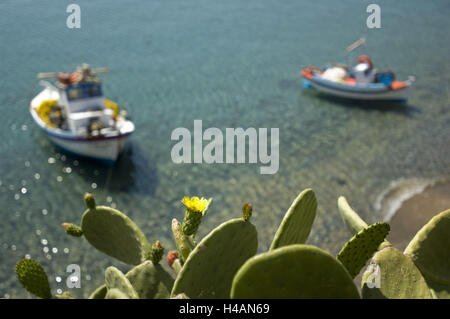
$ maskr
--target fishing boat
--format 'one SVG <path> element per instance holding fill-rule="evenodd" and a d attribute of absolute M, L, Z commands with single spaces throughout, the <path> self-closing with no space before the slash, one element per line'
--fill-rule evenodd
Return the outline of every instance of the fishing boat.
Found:
<path fill-rule="evenodd" d="M 37 77 L 44 89 L 31 100 L 30 107 L 30 112 L 38 127 L 43 130 L 54 144 L 66 151 L 73 154 L 111 164 L 115 162 L 124 148 L 127 139 L 134 131 L 134 124 L 128 119 L 124 110 L 120 110 L 116 103 L 103 97 L 102 91 L 102 84 L 96 74 L 108 72 L 106 68 L 92 69 L 86 64 L 82 64 L 75 72 L 67 73 L 39 73 Z M 44 79 L 57 78 L 54 85 Z"/>
<path fill-rule="evenodd" d="M 412 85 L 415 79 L 413 76 L 409 76 L 407 80 L 401 81 L 397 81 L 393 72 L 389 70 L 380 70 L 374 69 L 372 60 L 366 55 L 362 55 L 358 57 L 357 64 L 353 66 L 341 63 L 330 63 L 324 67 L 320 68 L 309 66 L 301 70 L 301 74 L 304 79 L 304 87 L 309 88 L 311 87 L 323 93 L 334 96 L 345 98 L 361 100 L 379 100 L 406 101 L 411 93 Z M 362 38 L 347 48 L 347 61 L 349 53 L 364 43 L 366 39 Z"/>

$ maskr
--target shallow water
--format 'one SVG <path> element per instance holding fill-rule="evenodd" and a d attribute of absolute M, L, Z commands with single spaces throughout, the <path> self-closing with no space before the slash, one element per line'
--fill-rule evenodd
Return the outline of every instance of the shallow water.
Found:
<path fill-rule="evenodd" d="M 17 283 L 13 270 L 15 262 L 28 254 L 42 263 L 49 275 L 54 292 L 65 287 L 65 267 L 74 262 L 82 267 L 82 288 L 73 292 L 77 297 L 85 296 L 102 282 L 105 268 L 113 264 L 125 271 L 128 267 L 96 251 L 82 239 L 70 238 L 62 231 L 61 222 L 79 222 L 83 209 L 82 195 L 87 191 L 95 193 L 98 203 L 116 207 L 131 216 L 152 241 L 159 239 L 170 249 L 174 248 L 170 232 L 170 220 L 184 216 L 180 198 L 186 195 L 214 197 L 214 203 L 200 230 L 201 237 L 222 221 L 239 216 L 242 203 L 251 202 L 254 207 L 253 221 L 259 230 L 260 250 L 267 249 L 280 220 L 294 198 L 304 188 L 313 187 L 319 203 L 318 214 L 309 242 L 335 253 L 349 236 L 338 214 L 336 202 L 339 195 L 344 195 L 369 223 L 385 218 L 376 207 L 380 196 L 395 180 L 432 179 L 450 175 L 449 48 L 448 36 L 450 7 L 447 1 L 377 1 L 382 9 L 382 28 L 370 30 L 365 27 L 367 1 L 353 0 L 338 4 L 334 1 L 214 1 L 95 1 L 78 1 L 82 10 L 82 28 L 76 31 L 65 27 L 67 1 L 31 1 L 17 0 L 0 2 L 0 69 L 3 75 L 0 80 L 0 196 L 2 220 L 0 228 L 0 297 L 30 297 Z M 34 76 L 39 72 L 70 71 L 84 61 L 95 67 L 108 67 L 112 71 L 104 77 L 104 92 L 109 98 L 127 106 L 137 127 L 127 151 L 112 169 L 61 154 L 33 124 L 28 111 L 29 100 L 40 90 Z M 410 100 L 404 105 L 385 103 L 370 104 L 327 98 L 301 88 L 299 69 L 306 65 L 320 66 L 328 62 L 342 60 L 345 48 L 363 35 L 369 39 L 366 48 L 377 67 L 394 69 L 399 79 L 415 74 L 417 80 Z M 280 128 L 280 169 L 276 175 L 259 175 L 259 164 L 175 165 L 171 160 L 171 131 L 178 127 L 193 129 L 194 119 L 202 119 L 204 127 Z"/>

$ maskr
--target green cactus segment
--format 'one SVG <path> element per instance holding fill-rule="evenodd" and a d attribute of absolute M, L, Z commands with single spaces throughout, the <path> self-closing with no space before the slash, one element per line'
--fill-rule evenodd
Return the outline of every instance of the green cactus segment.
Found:
<path fill-rule="evenodd" d="M 109 299 L 107 297 L 111 290 L 118 290 L 123 294 L 129 299 L 137 299 L 139 298 L 137 293 L 130 282 L 124 274 L 114 266 L 111 266 L 106 269 L 105 274 L 105 281 L 108 292 L 105 297 L 105 299 Z"/>
<path fill-rule="evenodd" d="M 93 195 L 89 193 L 86 193 L 84 196 L 84 201 L 88 209 L 94 209 L 96 208 L 96 204 L 95 199 Z"/>
<path fill-rule="evenodd" d="M 176 259 L 175 259 L 172 265 L 172 269 L 178 274 L 181 271 L 182 267 L 183 267 L 179 258 L 178 258 Z"/>
<path fill-rule="evenodd" d="M 212 202 L 212 198 L 210 198 L 207 202 L 207 203 L 203 211 L 195 211 L 188 209 L 186 210 L 184 219 L 182 225 L 182 230 L 185 235 L 190 236 L 195 236 L 203 217 L 205 216 Z"/>
<path fill-rule="evenodd" d="M 362 230 L 352 237 L 344 246 L 337 256 L 337 258 L 347 269 L 352 277 L 356 277 L 367 262 L 377 250 L 379 245 L 382 243 L 389 232 L 390 228 L 389 224 L 385 223 L 376 223 Z"/>
<path fill-rule="evenodd" d="M 410 255 L 416 265 L 425 277 L 442 284 L 450 284 L 450 209 L 449 209 L 433 217 L 415 236 L 404 251 L 405 254 Z"/>
<path fill-rule="evenodd" d="M 429 288 L 432 295 L 434 299 L 450 299 L 450 285 L 437 283 L 431 280 L 426 280 Z"/>
<path fill-rule="evenodd" d="M 132 220 L 124 214 L 117 210 L 108 207 L 98 206 L 94 209 L 88 209 L 83 215 L 81 223 L 81 227 L 85 237 L 92 246 L 106 254 L 115 258 L 125 263 L 135 265 L 139 264 L 146 259 L 151 248 L 145 236 Z"/>
<path fill-rule="evenodd" d="M 102 285 L 96 289 L 88 298 L 89 299 L 105 299 L 106 295 L 108 291 L 106 285 Z"/>
<path fill-rule="evenodd" d="M 58 299 L 75 299 L 71 293 L 72 292 L 66 291 L 61 294 L 54 296 Z"/>
<path fill-rule="evenodd" d="M 183 294 L 179 294 L 172 297 L 169 299 L 190 299 L 186 294 L 182 293 Z"/>
<path fill-rule="evenodd" d="M 158 264 L 161 260 L 164 254 L 164 248 L 158 239 L 152 246 L 150 254 L 150 258 L 149 258 L 154 264 Z"/>
<path fill-rule="evenodd" d="M 67 234 L 68 234 L 75 237 L 81 237 L 83 234 L 81 227 L 71 223 L 63 223 L 62 225 L 64 228 Z"/>
<path fill-rule="evenodd" d="M 126 277 L 129 281 L 139 296 L 140 299 L 166 299 L 170 297 L 170 293 L 172 289 L 174 281 L 171 275 L 166 272 L 159 264 L 154 264 L 150 261 L 146 261 L 143 263 L 135 267 L 126 274 Z"/>
<path fill-rule="evenodd" d="M 184 219 L 182 225 L 182 230 L 184 234 L 189 236 L 194 235 L 197 231 L 203 217 L 202 212 L 198 212 L 194 211 L 186 210 Z"/>
<path fill-rule="evenodd" d="M 351 233 L 355 234 L 359 232 L 363 229 L 369 226 L 368 225 L 368 224 L 362 220 L 358 214 L 351 208 L 347 201 L 345 197 L 341 196 L 340 196 L 338 200 L 338 208 L 342 218 L 345 224 Z"/>
<path fill-rule="evenodd" d="M 371 263 L 362 276 L 362 297 L 368 299 L 380 299 L 384 298 L 393 299 L 428 299 L 433 298 L 425 280 L 419 270 L 409 258 L 393 247 L 387 247 L 377 252 L 372 259 Z"/>
<path fill-rule="evenodd" d="M 317 203 L 314 192 L 310 189 L 306 189 L 300 193 L 298 197 L 294 201 L 284 217 L 276 233 L 270 248 L 272 250 L 284 246 L 294 244 L 301 244 L 305 243 L 309 235 L 316 215 Z"/>
<path fill-rule="evenodd" d="M 253 209 L 251 204 L 249 203 L 244 203 L 242 211 L 243 209 L 242 216 L 243 220 L 248 221 L 249 221 L 251 216 L 252 216 L 252 209 Z"/>
<path fill-rule="evenodd" d="M 183 262 L 187 259 L 189 255 L 194 248 L 194 245 L 191 239 L 183 233 L 181 225 L 176 219 L 172 219 L 172 230 L 174 239 L 179 252 L 180 252 L 180 257 Z"/>
<path fill-rule="evenodd" d="M 171 295 L 173 296 L 184 293 L 191 298 L 229 298 L 232 281 L 235 274 L 244 262 L 256 253 L 258 244 L 256 227 L 249 222 L 241 218 L 228 221 L 220 225 L 205 237 L 195 248 L 189 256 L 177 277 Z"/>
<path fill-rule="evenodd" d="M 40 298 L 46 299 L 50 299 L 52 296 L 49 283 L 47 274 L 41 265 L 37 261 L 30 259 L 22 259 L 16 264 L 15 269 L 16 275 L 18 279 L 24 288 L 29 292 Z"/>
<path fill-rule="evenodd" d="M 113 289 L 108 290 L 107 295 L 106 293 L 105 299 L 131 299 L 130 297 L 118 289 L 117 288 L 113 288 Z"/>
<path fill-rule="evenodd" d="M 312 298 L 360 298 L 358 291 L 349 274 L 343 265 L 327 252 L 313 246 L 298 244 L 283 247 L 258 255 L 248 260 L 239 270 L 234 278 L 231 293 L 231 298 L 242 299 L 265 299 L 278 298 L 283 299 Z"/>

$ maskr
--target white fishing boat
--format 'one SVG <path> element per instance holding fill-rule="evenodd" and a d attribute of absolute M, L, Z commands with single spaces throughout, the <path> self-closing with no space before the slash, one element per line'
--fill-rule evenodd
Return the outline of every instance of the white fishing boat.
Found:
<path fill-rule="evenodd" d="M 30 111 L 35 122 L 48 136 L 51 141 L 64 150 L 70 153 L 112 164 L 116 161 L 119 155 L 124 148 L 127 138 L 134 132 L 134 124 L 126 118 L 126 112 L 120 110 L 117 104 L 105 98 L 102 93 L 102 85 L 96 74 L 107 72 L 107 69 L 90 69 L 87 64 L 83 64 L 74 73 L 41 73 L 37 75 L 39 79 L 57 78 L 55 85 L 47 81 L 40 81 L 44 88 L 38 95 L 31 100 Z"/>
<path fill-rule="evenodd" d="M 322 68 L 308 66 L 307 68 L 302 69 L 301 74 L 305 81 L 304 86 L 314 88 L 323 93 L 344 98 L 363 100 L 383 100 L 406 101 L 410 94 L 415 77 L 411 76 L 406 80 L 402 81 L 397 81 L 393 72 L 388 70 L 382 71 L 374 69 L 371 59 L 366 55 L 360 55 L 355 66 L 351 66 L 347 64 L 340 64 L 336 63 L 330 64 Z M 347 59 L 349 53 L 364 43 L 365 39 L 361 39 L 347 48 Z"/>

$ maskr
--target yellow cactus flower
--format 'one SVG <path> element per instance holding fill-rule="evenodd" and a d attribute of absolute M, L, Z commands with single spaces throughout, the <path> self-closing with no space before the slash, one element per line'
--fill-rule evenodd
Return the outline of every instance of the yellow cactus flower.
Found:
<path fill-rule="evenodd" d="M 208 203 L 206 199 L 202 197 L 201 199 L 195 196 L 194 196 L 190 198 L 186 196 L 180 201 L 186 206 L 188 210 L 195 212 L 199 212 L 200 213 L 204 211 Z"/>

